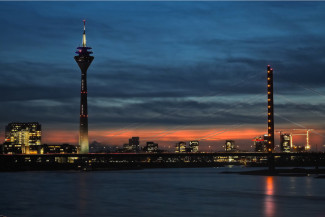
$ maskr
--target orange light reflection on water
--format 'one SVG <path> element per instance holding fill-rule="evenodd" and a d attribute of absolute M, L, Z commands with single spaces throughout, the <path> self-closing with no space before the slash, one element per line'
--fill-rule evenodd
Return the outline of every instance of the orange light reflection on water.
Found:
<path fill-rule="evenodd" d="M 275 210 L 276 208 L 274 198 L 274 177 L 272 176 L 268 176 L 267 178 L 266 176 L 265 192 L 264 209 L 265 217 L 275 217 Z"/>

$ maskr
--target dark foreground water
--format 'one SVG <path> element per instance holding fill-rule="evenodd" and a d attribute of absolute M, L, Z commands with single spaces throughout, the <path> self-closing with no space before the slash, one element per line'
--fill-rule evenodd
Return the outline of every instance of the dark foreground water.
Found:
<path fill-rule="evenodd" d="M 102 216 L 119 217 L 123 216 L 146 217 L 174 217 L 184 216 L 189 217 L 212 216 L 283 217 L 298 217 L 302 216 L 315 217 L 325 217 L 325 179 L 316 179 L 312 177 L 280 177 L 246 176 L 235 174 L 220 174 L 219 172 L 227 170 L 244 170 L 240 168 L 184 168 L 180 169 L 154 169 L 127 171 L 79 172 L 22 172 L 0 173 L 0 214 L 10 217 L 20 216 L 47 217 L 89 216 L 93 217 Z"/>

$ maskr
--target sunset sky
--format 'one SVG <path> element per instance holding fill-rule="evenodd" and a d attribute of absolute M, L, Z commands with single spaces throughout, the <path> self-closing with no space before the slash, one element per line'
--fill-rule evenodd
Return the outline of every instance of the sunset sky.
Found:
<path fill-rule="evenodd" d="M 266 66 L 270 64 L 274 70 L 275 129 L 279 130 L 311 128 L 315 130 L 311 137 L 312 146 L 316 144 L 320 147 L 325 143 L 325 27 L 325 2 L 271 2 L 0 2 L 0 50 L 0 135 L 4 141 L 4 128 L 10 122 L 38 121 L 42 124 L 43 134 L 42 143 L 68 143 L 77 144 L 79 127 L 80 71 L 73 58 L 76 49 L 82 42 L 82 19 L 87 19 L 87 45 L 92 47 L 95 58 L 88 71 L 88 98 L 90 143 L 95 140 L 104 144 L 123 145 L 131 136 L 139 136 L 142 144 L 152 140 L 166 147 L 180 141 L 199 140 L 205 150 L 210 145 L 214 149 L 220 149 L 226 139 L 232 139 L 244 149 L 249 149 L 253 138 L 267 132 Z M 297 144 L 304 144 L 304 136 L 296 137 Z"/>

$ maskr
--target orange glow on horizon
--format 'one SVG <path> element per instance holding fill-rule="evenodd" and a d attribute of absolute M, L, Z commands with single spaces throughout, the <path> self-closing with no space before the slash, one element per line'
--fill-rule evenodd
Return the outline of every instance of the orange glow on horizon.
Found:
<path fill-rule="evenodd" d="M 250 140 L 257 136 L 264 135 L 266 131 L 252 129 L 238 130 L 231 130 L 224 128 L 226 129 L 217 129 L 195 130 L 179 130 L 153 129 L 115 130 L 105 130 L 89 131 L 89 135 L 90 141 L 94 141 L 94 140 L 105 143 L 115 143 L 120 141 L 126 143 L 127 143 L 129 138 L 136 136 L 139 136 L 141 141 L 186 141 L 193 140 L 212 141 L 225 140 L 229 139 L 233 140 L 240 139 L 246 139 Z M 42 139 L 43 143 L 78 143 L 78 132 L 74 131 L 55 131 L 54 130 L 45 132 Z"/>
<path fill-rule="evenodd" d="M 128 143 L 128 139 L 136 136 L 140 137 L 141 144 L 143 144 L 147 141 L 153 141 L 166 144 L 169 142 L 182 141 L 198 140 L 201 142 L 205 142 L 209 143 L 214 142 L 224 143 L 225 140 L 239 140 L 243 141 L 246 140 L 245 144 L 252 145 L 252 141 L 255 137 L 265 135 L 268 129 L 252 129 L 254 128 L 236 129 L 232 130 L 228 128 L 208 129 L 202 129 L 196 130 L 192 129 L 170 130 L 155 128 L 157 129 L 127 129 L 97 130 L 89 131 L 89 142 L 97 141 L 104 144 L 121 145 Z M 79 132 L 70 130 L 47 130 L 42 132 L 42 143 L 53 144 L 61 144 L 63 143 L 78 144 L 79 138 Z M 318 150 L 321 150 L 324 138 L 316 134 L 312 133 L 310 135 L 310 140 L 311 148 L 315 149 L 316 144 L 318 144 Z M 306 142 L 306 136 L 294 136 L 293 143 L 296 145 L 304 145 Z M 275 135 L 276 140 L 279 140 L 279 134 Z M 324 132 L 318 131 L 322 134 Z"/>

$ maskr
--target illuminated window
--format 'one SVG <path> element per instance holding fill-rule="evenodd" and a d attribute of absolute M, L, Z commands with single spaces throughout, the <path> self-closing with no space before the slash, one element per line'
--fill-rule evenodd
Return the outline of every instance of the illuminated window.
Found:
<path fill-rule="evenodd" d="M 271 100 L 272 99 L 268 99 L 269 103 Z"/>
<path fill-rule="evenodd" d="M 270 80 L 269 76 L 268 79 L 269 80 Z"/>
<path fill-rule="evenodd" d="M 268 115 L 271 115 L 271 113 L 268 113 Z"/>
<path fill-rule="evenodd" d="M 271 106 L 268 106 L 268 108 L 271 108 Z"/>
<path fill-rule="evenodd" d="M 269 124 L 271 121 L 272 120 L 268 120 Z"/>
<path fill-rule="evenodd" d="M 268 94 L 271 94 L 271 92 L 268 92 Z"/>

